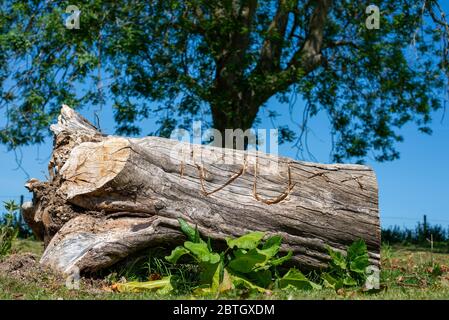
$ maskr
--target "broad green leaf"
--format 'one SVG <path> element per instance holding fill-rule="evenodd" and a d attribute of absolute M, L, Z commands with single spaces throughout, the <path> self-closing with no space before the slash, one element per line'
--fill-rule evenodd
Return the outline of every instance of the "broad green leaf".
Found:
<path fill-rule="evenodd" d="M 194 241 L 192 242 L 197 243 L 201 242 L 202 238 L 201 240 L 199 232 L 197 225 L 195 228 L 195 229 Z"/>
<path fill-rule="evenodd" d="M 213 276 L 212 278 L 211 289 L 212 292 L 218 292 L 219 290 L 221 273 L 223 265 L 224 264 L 220 261 L 217 266 Z"/>
<path fill-rule="evenodd" d="M 342 270 L 346 270 L 347 269 L 346 258 L 341 252 L 336 251 L 329 247 L 328 246 L 328 251 L 331 258 L 331 263 L 330 261 L 331 266 L 337 267 L 338 268 Z"/>
<path fill-rule="evenodd" d="M 189 253 L 190 251 L 185 248 L 181 246 L 177 246 L 174 250 L 173 249 L 170 255 L 165 257 L 166 260 L 171 263 L 176 264 L 179 259 L 184 255 Z"/>
<path fill-rule="evenodd" d="M 341 279 L 337 279 L 333 277 L 328 273 L 323 273 L 321 276 L 322 280 L 323 278 L 323 283 L 325 287 L 331 288 L 335 290 L 337 290 L 343 287 L 343 282 Z"/>
<path fill-rule="evenodd" d="M 322 273 L 321 276 L 322 281 L 323 279 L 323 283 L 325 287 L 335 289 L 335 284 L 337 281 L 336 279 L 329 274 L 327 273 Z"/>
<path fill-rule="evenodd" d="M 286 262 L 287 261 L 291 259 L 293 253 L 294 252 L 290 251 L 287 253 L 288 254 L 284 256 L 270 261 L 270 264 L 273 266 L 279 266 Z"/>
<path fill-rule="evenodd" d="M 288 286 L 292 286 L 298 289 L 304 290 L 317 289 L 321 289 L 321 286 L 311 281 L 297 269 L 292 268 L 280 279 L 279 280 L 279 287 L 281 288 L 285 288 Z"/>
<path fill-rule="evenodd" d="M 144 282 L 137 282 L 117 283 L 117 290 L 120 292 L 133 292 L 152 291 L 156 291 L 162 294 L 166 294 L 173 290 L 171 283 L 171 276 L 162 278 L 164 279 L 159 280 Z"/>
<path fill-rule="evenodd" d="M 354 279 L 349 275 L 347 275 L 347 276 L 343 278 L 343 283 L 345 286 L 354 287 L 352 286 L 357 286 L 357 281 Z"/>
<path fill-rule="evenodd" d="M 353 242 L 349 248 L 347 250 L 347 256 L 349 260 L 352 260 L 358 257 L 365 255 L 367 255 L 367 248 L 365 242 L 361 239 L 358 240 Z"/>
<path fill-rule="evenodd" d="M 278 252 L 282 241 L 282 237 L 280 236 L 273 236 L 268 239 L 264 244 L 260 250 L 260 254 L 261 253 L 265 254 L 268 258 L 269 259 L 275 256 Z"/>
<path fill-rule="evenodd" d="M 195 242 L 196 234 L 196 229 L 192 228 L 186 221 L 181 218 L 178 218 L 178 223 L 179 221 L 181 231 L 185 234 L 188 240 L 192 242 Z"/>
<path fill-rule="evenodd" d="M 246 253 L 247 255 L 248 250 L 241 249 L 237 249 L 233 251 L 235 257 L 237 258 L 245 255 Z"/>
<path fill-rule="evenodd" d="M 249 280 L 244 278 L 245 277 L 234 275 L 236 274 L 231 274 L 230 277 L 235 288 L 244 288 L 253 290 L 257 290 L 259 292 L 263 293 L 267 291 L 267 290 L 253 283 Z"/>
<path fill-rule="evenodd" d="M 269 238 L 265 241 L 262 247 L 262 249 L 265 249 L 270 248 L 274 246 L 276 246 L 280 247 L 282 241 L 282 237 L 278 235 L 277 235 Z"/>
<path fill-rule="evenodd" d="M 262 263 L 266 261 L 266 256 L 260 253 L 255 249 L 253 249 L 244 254 L 242 252 L 239 256 L 234 258 L 228 265 L 229 268 L 235 271 L 243 273 L 248 273 L 252 271 L 258 263 Z"/>
<path fill-rule="evenodd" d="M 369 265 L 369 258 L 367 248 L 365 242 L 362 240 L 358 240 L 353 243 L 347 250 L 347 258 L 349 262 L 349 267 L 351 271 L 357 273 L 361 274 L 365 274 L 365 270 Z"/>
<path fill-rule="evenodd" d="M 267 288 L 272 282 L 272 274 L 270 270 L 261 270 L 259 271 L 254 271 L 248 274 L 248 278 L 255 284 L 261 287 Z"/>
<path fill-rule="evenodd" d="M 265 235 L 265 233 L 263 232 L 252 232 L 235 239 L 226 239 L 228 245 L 232 250 L 235 246 L 236 247 L 240 249 L 245 249 L 250 250 L 256 248 Z"/>
<path fill-rule="evenodd" d="M 222 261 L 221 260 L 217 267 L 212 279 L 211 292 L 216 293 L 221 293 L 232 289 L 232 282 L 229 274 L 227 270 L 225 268 L 224 270 L 224 265 Z"/>
<path fill-rule="evenodd" d="M 199 243 L 195 243 L 188 241 L 184 243 L 184 247 L 188 249 L 199 261 L 206 263 L 215 264 L 219 262 L 220 260 L 220 255 L 216 253 L 211 253 L 208 248 L 207 244 L 204 242 Z"/>
<path fill-rule="evenodd" d="M 362 275 L 366 273 L 366 269 L 369 265 L 369 260 L 368 255 L 364 256 L 360 256 L 355 259 L 350 261 L 350 269 L 351 271 Z"/>
<path fill-rule="evenodd" d="M 207 246 L 209 251 L 212 252 L 213 251 L 212 248 L 211 241 L 210 237 L 208 237 L 207 242 Z"/>
<path fill-rule="evenodd" d="M 208 285 L 210 289 L 214 280 L 214 277 L 216 273 L 220 263 L 218 262 L 214 264 L 208 263 L 210 262 L 204 263 L 204 262 L 199 264 L 200 272 L 200 283 L 203 285 Z"/>
<path fill-rule="evenodd" d="M 273 256 L 277 253 L 278 249 L 273 249 L 273 247 L 266 249 L 255 249 L 258 253 L 264 256 L 265 256 L 265 261 L 261 262 L 256 265 L 255 271 L 262 270 L 266 270 L 272 267 L 273 266 L 279 265 L 288 260 L 291 258 L 291 253 L 286 256 L 281 258 L 273 259 Z"/>

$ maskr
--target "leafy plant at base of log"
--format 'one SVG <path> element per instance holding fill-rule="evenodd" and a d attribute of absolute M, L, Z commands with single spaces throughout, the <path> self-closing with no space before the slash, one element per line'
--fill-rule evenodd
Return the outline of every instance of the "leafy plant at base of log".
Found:
<path fill-rule="evenodd" d="M 366 280 L 366 269 L 370 264 L 366 245 L 363 240 L 357 240 L 348 248 L 346 256 L 339 252 L 328 248 L 328 251 L 331 258 L 328 271 L 322 274 L 321 277 L 325 286 L 338 290 L 345 287 L 351 287 L 363 285 Z"/>
<path fill-rule="evenodd" d="M 318 277 L 318 283 L 311 280 L 300 271 L 293 267 L 281 276 L 278 268 L 292 257 L 291 250 L 287 255 L 280 257 L 278 254 L 282 240 L 281 236 L 273 236 L 263 241 L 266 234 L 262 232 L 252 232 L 235 239 L 226 238 L 227 249 L 219 253 L 213 251 L 210 239 L 206 241 L 202 239 L 197 228 L 193 228 L 182 219 L 178 219 L 181 230 L 187 237 L 187 241 L 181 246 L 176 247 L 165 260 L 172 264 L 177 264 L 180 259 L 186 260 L 190 259 L 199 267 L 200 279 L 198 285 L 192 289 L 195 295 L 218 295 L 234 289 L 242 289 L 264 293 L 268 293 L 274 289 L 320 290 L 323 286 L 337 290 L 344 288 L 361 286 L 366 280 L 366 269 L 369 263 L 366 245 L 363 240 L 356 241 L 349 247 L 346 255 L 328 248 L 331 260 L 328 269 Z M 121 292 L 136 292 L 150 290 L 166 294 L 175 288 L 173 277 L 168 276 L 156 281 L 140 282 L 132 282 L 116 285 L 117 290 Z"/>
<path fill-rule="evenodd" d="M 166 260 L 172 263 L 177 263 L 180 258 L 187 255 L 195 261 L 200 267 L 201 273 L 200 286 L 194 291 L 198 294 L 207 294 L 211 293 L 218 294 L 236 288 L 241 288 L 263 292 L 274 288 L 291 286 L 303 289 L 311 289 L 320 287 L 309 280 L 298 270 L 293 269 L 283 277 L 279 277 L 278 267 L 291 258 L 292 252 L 282 257 L 277 257 L 282 240 L 281 236 L 273 236 L 264 241 L 265 233 L 261 232 L 252 232 L 235 239 L 226 238 L 227 248 L 223 253 L 213 252 L 210 241 L 204 241 L 200 236 L 198 230 L 191 227 L 180 218 L 179 222 L 182 230 L 187 237 L 188 241 L 173 250 L 170 256 L 166 256 Z"/>

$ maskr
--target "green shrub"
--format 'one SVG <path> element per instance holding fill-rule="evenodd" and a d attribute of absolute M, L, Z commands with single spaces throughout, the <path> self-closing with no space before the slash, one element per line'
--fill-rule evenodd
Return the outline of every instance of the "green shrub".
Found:
<path fill-rule="evenodd" d="M 18 206 L 13 202 L 4 202 L 4 206 L 7 212 L 4 216 L 0 225 L 0 257 L 4 256 L 10 253 L 13 241 L 16 239 L 19 231 L 15 226 L 14 212 L 18 210 Z"/>
<path fill-rule="evenodd" d="M 270 289 L 292 287 L 303 289 L 313 289 L 320 288 L 320 285 L 313 283 L 298 270 L 292 269 L 281 278 L 278 268 L 292 257 L 292 251 L 281 258 L 278 254 L 282 240 L 281 236 L 272 236 L 265 241 L 261 240 L 267 235 L 263 232 L 252 232 L 235 239 L 226 239 L 227 249 L 219 253 L 213 251 L 210 241 L 204 241 L 200 236 L 198 230 L 191 227 L 183 220 L 179 219 L 181 229 L 187 237 L 188 241 L 182 246 L 175 248 L 170 255 L 166 257 L 167 261 L 176 264 L 182 257 L 187 256 L 200 267 L 200 284 L 195 292 L 199 294 L 219 293 L 238 288 L 264 292 Z"/>
<path fill-rule="evenodd" d="M 279 267 L 292 258 L 292 252 L 279 256 L 282 239 L 280 236 L 272 236 L 264 241 L 265 232 L 252 232 L 237 238 L 226 238 L 226 250 L 219 252 L 215 252 L 212 247 L 210 239 L 206 241 L 202 239 L 197 228 L 193 228 L 183 220 L 179 219 L 181 231 L 186 235 L 187 241 L 181 246 L 176 247 L 169 255 L 165 257 L 165 262 L 159 259 L 149 269 L 151 274 L 155 270 L 160 277 L 156 280 L 143 282 L 134 281 L 116 284 L 119 291 L 141 291 L 150 290 L 164 294 L 176 292 L 192 292 L 197 295 L 218 295 L 234 289 L 240 289 L 262 293 L 275 289 L 319 290 L 324 286 L 336 289 L 361 286 L 367 279 L 366 269 L 369 265 L 367 248 L 363 240 L 356 241 L 349 247 L 346 253 L 334 251 L 330 247 L 328 250 L 331 260 L 326 271 L 319 274 L 311 274 L 306 276 L 300 271 L 293 268 L 281 275 L 282 271 Z M 184 266 L 189 266 L 190 270 L 199 276 L 189 276 L 188 282 L 183 272 L 173 272 L 168 270 L 175 268 L 182 270 Z M 135 277 L 126 277 L 135 281 Z"/>
<path fill-rule="evenodd" d="M 24 221 L 21 215 L 20 206 L 14 201 L 4 202 L 4 208 L 6 209 L 7 213 L 3 215 L 0 212 L 0 225 L 4 225 L 8 224 L 12 227 L 17 230 L 17 237 L 22 239 L 26 239 L 32 237 L 33 233 L 29 227 Z M 9 219 L 9 221 L 6 220 Z"/>
<path fill-rule="evenodd" d="M 346 256 L 340 252 L 328 248 L 328 251 L 331 258 L 327 272 L 323 273 L 321 277 L 325 286 L 337 290 L 344 287 L 349 287 L 360 286 L 364 284 L 367 277 L 366 270 L 369 265 L 369 260 L 367 248 L 365 242 L 362 240 L 357 240 L 347 250 Z"/>

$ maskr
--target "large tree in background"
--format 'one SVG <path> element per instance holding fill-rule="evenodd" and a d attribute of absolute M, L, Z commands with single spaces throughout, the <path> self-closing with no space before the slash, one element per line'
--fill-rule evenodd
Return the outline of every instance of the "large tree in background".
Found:
<path fill-rule="evenodd" d="M 391 0 L 373 1 L 381 10 L 380 30 L 371 30 L 366 27 L 368 1 L 324 0 L 150 0 L 104 1 L 100 0 L 46 1 L 0 1 L 0 105 L 6 118 L 1 124 L 0 140 L 11 147 L 41 142 L 48 133 L 47 128 L 57 114 L 62 102 L 74 107 L 99 104 L 114 108 L 117 132 L 123 134 L 139 134 L 138 121 L 144 118 L 157 116 L 160 127 L 156 134 L 166 135 L 174 128 L 188 125 L 189 121 L 209 113 L 212 126 L 222 131 L 227 128 L 249 128 L 254 125 L 259 111 L 271 97 L 276 96 L 284 103 L 298 94 L 306 103 L 303 110 L 300 129 L 281 128 L 282 136 L 286 140 L 302 137 L 309 118 L 322 111 L 328 115 L 332 128 L 335 160 L 362 159 L 371 152 L 378 161 L 398 158 L 394 143 L 402 139 L 397 129 L 409 122 L 415 122 L 420 130 L 428 132 L 432 111 L 443 107 L 441 96 L 446 83 L 448 29 L 444 14 L 436 0 Z M 70 5 L 76 5 L 81 10 L 80 29 L 66 29 L 64 11 Z M 269 110 L 269 116 L 276 116 L 276 110 Z"/>

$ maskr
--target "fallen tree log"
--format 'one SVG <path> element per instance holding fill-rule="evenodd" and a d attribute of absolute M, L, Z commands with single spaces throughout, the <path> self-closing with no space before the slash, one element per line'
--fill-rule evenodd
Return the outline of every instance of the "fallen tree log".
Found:
<path fill-rule="evenodd" d="M 138 250 L 162 245 L 175 246 L 185 239 L 180 232 L 177 218 L 181 218 L 198 227 L 202 235 L 218 242 L 256 230 L 283 236 L 282 252 L 293 250 L 293 262 L 303 268 L 312 269 L 324 267 L 328 262 L 327 246 L 342 251 L 357 238 L 365 239 L 372 265 L 379 266 L 380 236 L 377 185 L 374 173 L 370 168 L 360 165 L 333 164 L 329 165 L 295 161 L 258 152 L 249 152 L 197 145 L 156 137 L 135 139 L 103 135 L 92 125 L 69 107 L 63 106 L 58 123 L 50 127 L 54 135 L 54 150 L 49 166 L 49 181 L 30 180 L 26 186 L 34 194 L 33 203 L 25 204 L 23 212 L 24 218 L 37 236 L 45 241 L 46 248 L 40 262 L 67 274 L 75 269 L 92 272 L 110 266 Z"/>

